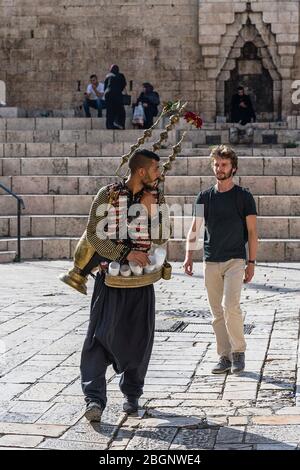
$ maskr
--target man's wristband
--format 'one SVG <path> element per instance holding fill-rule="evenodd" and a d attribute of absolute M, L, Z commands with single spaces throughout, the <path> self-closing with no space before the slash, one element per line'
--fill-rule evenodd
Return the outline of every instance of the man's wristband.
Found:
<path fill-rule="evenodd" d="M 254 260 L 248 260 L 247 263 L 250 264 L 254 264 L 255 266 L 256 261 Z"/>

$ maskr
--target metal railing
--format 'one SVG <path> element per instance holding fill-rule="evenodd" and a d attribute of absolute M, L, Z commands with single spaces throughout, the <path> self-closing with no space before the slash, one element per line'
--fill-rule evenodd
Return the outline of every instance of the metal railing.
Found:
<path fill-rule="evenodd" d="M 0 182 L 0 187 L 9 194 L 13 196 L 17 201 L 17 251 L 16 262 L 20 262 L 21 260 L 21 208 L 25 209 L 25 205 L 23 199 L 17 195 L 16 194 L 1 183 Z"/>

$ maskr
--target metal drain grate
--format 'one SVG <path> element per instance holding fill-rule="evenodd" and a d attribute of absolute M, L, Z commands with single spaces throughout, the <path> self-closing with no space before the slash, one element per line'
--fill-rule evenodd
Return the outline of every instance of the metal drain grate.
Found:
<path fill-rule="evenodd" d="M 175 309 L 173 310 L 159 310 L 156 312 L 160 315 L 163 315 L 173 317 L 189 317 L 206 318 L 210 318 L 211 314 L 209 310 L 203 310 L 183 309 Z"/>
<path fill-rule="evenodd" d="M 155 331 L 158 332 L 180 332 L 184 329 L 186 325 L 185 323 L 181 321 L 176 321 L 174 324 L 174 321 L 170 321 L 166 320 L 167 321 L 157 321 Z"/>

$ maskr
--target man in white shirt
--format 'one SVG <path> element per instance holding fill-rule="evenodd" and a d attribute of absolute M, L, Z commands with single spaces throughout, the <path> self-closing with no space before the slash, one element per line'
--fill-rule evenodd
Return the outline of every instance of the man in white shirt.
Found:
<path fill-rule="evenodd" d="M 104 91 L 104 84 L 98 81 L 97 75 L 94 74 L 90 76 L 91 83 L 87 87 L 86 93 L 85 94 L 84 109 L 87 117 L 91 117 L 90 111 L 90 107 L 97 109 L 98 113 L 98 117 L 102 117 L 102 111 L 105 107 L 105 100 L 103 99 Z"/>

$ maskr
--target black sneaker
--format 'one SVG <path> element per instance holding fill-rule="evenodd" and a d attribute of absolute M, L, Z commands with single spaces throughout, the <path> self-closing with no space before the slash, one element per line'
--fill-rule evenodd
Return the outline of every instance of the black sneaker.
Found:
<path fill-rule="evenodd" d="M 102 407 L 99 403 L 95 402 L 91 402 L 87 404 L 86 410 L 84 415 L 86 419 L 90 422 L 99 422 L 101 421 L 101 417 L 103 412 L 103 408 Z"/>
<path fill-rule="evenodd" d="M 211 372 L 214 374 L 220 374 L 225 373 L 231 369 L 231 361 L 225 356 L 221 356 L 218 362 Z"/>
<path fill-rule="evenodd" d="M 232 365 L 232 373 L 238 373 L 243 371 L 245 367 L 245 353 L 243 352 L 235 352 L 237 353 L 232 353 L 233 364 Z"/>
<path fill-rule="evenodd" d="M 137 412 L 139 404 L 138 403 L 138 398 L 129 396 L 126 396 L 123 405 L 123 411 L 128 414 L 133 414 Z"/>

